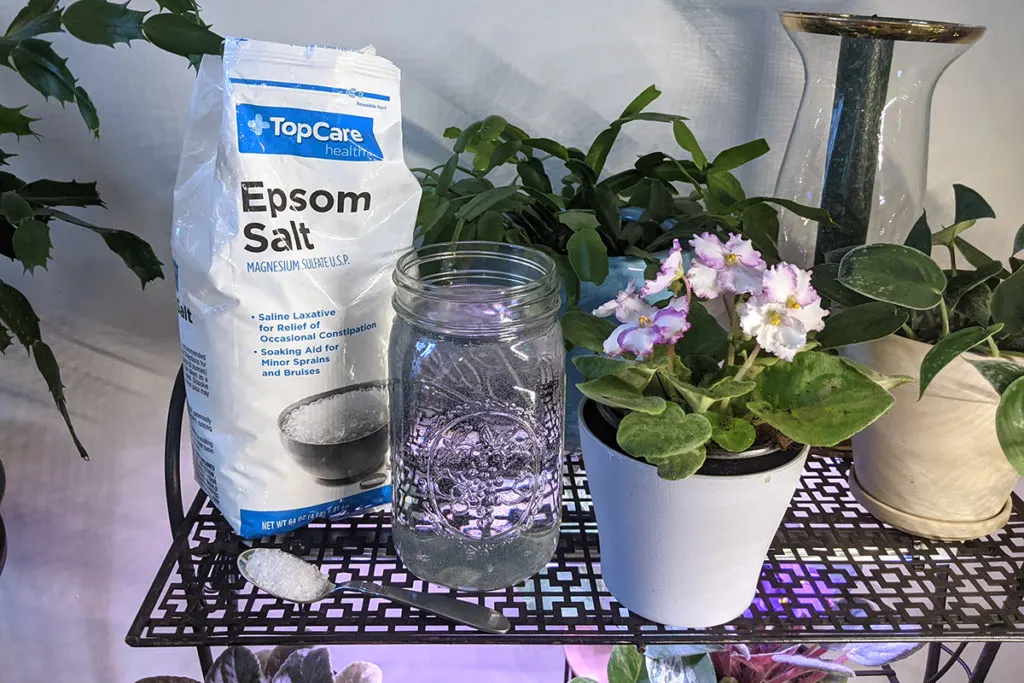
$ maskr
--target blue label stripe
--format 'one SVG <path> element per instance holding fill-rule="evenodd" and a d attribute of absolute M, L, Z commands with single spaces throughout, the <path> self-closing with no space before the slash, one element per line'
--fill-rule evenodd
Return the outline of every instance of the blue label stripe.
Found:
<path fill-rule="evenodd" d="M 238 152 L 244 154 L 272 154 L 355 162 L 379 161 L 383 159 L 382 151 L 374 135 L 372 117 L 283 107 L 272 107 L 249 104 L 237 104 L 236 109 Z"/>
<path fill-rule="evenodd" d="M 244 85 L 265 86 L 294 89 L 306 90 L 339 94 L 350 95 L 360 98 L 371 99 L 383 101 L 390 101 L 390 96 L 359 91 L 353 88 L 340 88 L 310 84 L 264 80 L 258 79 L 228 78 L 229 82 Z"/>
<path fill-rule="evenodd" d="M 317 519 L 328 517 L 350 516 L 364 512 L 372 508 L 391 503 L 391 486 L 387 485 L 338 500 L 312 506 L 287 510 L 240 510 L 240 535 L 245 538 L 258 538 L 288 532 L 306 525 Z"/>

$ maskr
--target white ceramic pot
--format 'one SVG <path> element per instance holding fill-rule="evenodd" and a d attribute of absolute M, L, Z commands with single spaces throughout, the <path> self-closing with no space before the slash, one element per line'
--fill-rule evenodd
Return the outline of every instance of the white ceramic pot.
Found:
<path fill-rule="evenodd" d="M 919 386 L 916 380 L 893 390 L 896 402 L 889 412 L 853 438 L 854 464 L 850 477 L 851 488 L 858 501 L 877 518 L 911 534 L 945 540 L 975 539 L 995 532 L 1005 524 L 1011 512 L 1010 495 L 1019 476 L 1002 453 L 995 430 L 995 412 L 1000 398 L 987 382 L 964 358 L 958 358 L 943 369 L 918 401 Z M 920 364 L 930 345 L 892 335 L 883 339 L 847 348 L 846 355 L 884 374 L 919 376 Z"/>
<path fill-rule="evenodd" d="M 583 418 L 586 400 L 578 413 L 582 450 L 597 520 L 601 557 L 601 571 L 607 588 L 628 610 L 653 621 L 677 627 L 705 627 L 725 623 L 741 615 L 753 600 L 765 556 L 793 496 L 809 450 L 805 446 L 794 459 L 778 468 L 752 475 L 708 476 L 698 474 L 683 480 L 667 481 L 658 477 L 655 466 L 629 457 L 600 441 Z"/>

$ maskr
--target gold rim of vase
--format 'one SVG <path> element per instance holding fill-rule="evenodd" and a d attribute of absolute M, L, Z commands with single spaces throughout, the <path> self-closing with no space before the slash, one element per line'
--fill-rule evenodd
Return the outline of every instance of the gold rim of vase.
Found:
<path fill-rule="evenodd" d="M 852 37 L 907 41 L 964 44 L 972 44 L 981 38 L 987 27 L 944 22 L 873 16 L 783 11 L 780 15 L 783 26 L 789 30 L 807 33 Z"/>

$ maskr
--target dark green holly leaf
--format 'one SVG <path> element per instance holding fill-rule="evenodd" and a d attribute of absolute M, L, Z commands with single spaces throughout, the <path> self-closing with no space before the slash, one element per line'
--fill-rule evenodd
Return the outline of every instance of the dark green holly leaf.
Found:
<path fill-rule="evenodd" d="M 927 221 L 926 211 L 922 211 L 922 215 L 915 223 L 907 237 L 904 243 L 907 246 L 917 249 L 930 256 L 932 245 L 932 233 Z"/>
<path fill-rule="evenodd" d="M 35 267 L 41 266 L 45 268 L 52 246 L 49 233 L 49 226 L 42 221 L 30 218 L 18 223 L 12 239 L 12 245 L 15 255 L 27 271 L 32 272 Z"/>
<path fill-rule="evenodd" d="M 973 348 L 1000 331 L 1004 325 L 998 323 L 987 328 L 977 327 L 967 328 L 953 332 L 938 340 L 925 355 L 921 363 L 919 383 L 920 388 L 919 397 L 923 396 L 928 386 L 941 370 L 962 354 Z"/>
<path fill-rule="evenodd" d="M 20 221 L 31 218 L 35 213 L 30 203 L 13 190 L 4 191 L 0 197 L 0 214 L 14 225 L 17 225 Z"/>
<path fill-rule="evenodd" d="M 10 52 L 14 67 L 24 80 L 46 98 L 53 97 L 62 102 L 74 101 L 76 80 L 66 66 L 66 59 L 62 58 L 53 51 L 48 41 L 34 38 L 20 41 Z"/>
<path fill-rule="evenodd" d="M 75 92 L 77 105 L 80 113 L 88 128 L 95 137 L 99 138 L 99 121 L 97 112 L 91 99 L 85 90 L 81 87 L 77 86 Z"/>
<path fill-rule="evenodd" d="M 591 228 L 584 228 L 574 232 L 567 242 L 567 253 L 574 270 L 581 281 L 592 282 L 600 285 L 608 275 L 608 256 L 607 249 L 598 232 Z"/>
<path fill-rule="evenodd" d="M 186 17 L 176 14 L 162 13 L 151 16 L 143 22 L 143 30 L 145 37 L 158 47 L 166 51 L 186 57 L 203 54 L 220 55 L 223 50 L 223 38 L 207 28 L 193 22 Z"/>
<path fill-rule="evenodd" d="M 195 14 L 199 12 L 200 8 L 195 0 L 156 0 L 159 7 L 164 10 L 175 14 L 182 15 Z"/>
<path fill-rule="evenodd" d="M 910 315 L 889 303 L 879 302 L 869 302 L 837 312 L 833 311 L 826 319 L 824 328 L 814 339 L 825 349 L 832 349 L 882 338 L 890 335 L 907 322 Z"/>
<path fill-rule="evenodd" d="M 89 229 L 101 236 L 108 248 L 120 257 L 127 267 L 134 272 L 139 279 L 142 287 L 157 278 L 163 278 L 162 263 L 155 254 L 152 248 L 146 241 L 134 234 L 126 231 L 99 227 L 91 224 L 70 214 L 54 209 L 49 209 L 50 215 L 61 220 Z"/>
<path fill-rule="evenodd" d="M 12 173 L 0 171 L 0 192 L 5 192 L 9 190 L 17 190 L 21 188 L 26 184 L 23 181 Z"/>
<path fill-rule="evenodd" d="M 996 216 L 993 210 L 984 198 L 974 190 L 961 184 L 953 184 L 955 199 L 955 218 L 954 223 L 958 224 L 968 221 L 984 218 L 995 218 Z"/>
<path fill-rule="evenodd" d="M 16 257 L 13 248 L 13 236 L 15 228 L 11 223 L 0 215 L 0 253 L 13 261 Z"/>
<path fill-rule="evenodd" d="M 39 320 L 28 301 L 20 291 L 0 280 L 0 321 L 14 334 L 15 338 L 31 352 L 32 345 L 41 340 Z"/>
<path fill-rule="evenodd" d="M 0 354 L 5 353 L 6 349 L 12 344 L 13 340 L 9 332 L 4 325 L 0 324 Z"/>
<path fill-rule="evenodd" d="M 83 183 L 75 181 L 57 181 L 45 179 L 28 183 L 19 189 L 19 194 L 37 204 L 48 206 L 77 206 L 81 207 L 94 206 L 105 206 L 97 192 L 95 182 Z"/>
<path fill-rule="evenodd" d="M 26 116 L 21 113 L 26 107 L 24 106 L 14 108 L 10 108 L 0 105 L 0 134 L 5 134 L 12 133 L 19 137 L 28 135 L 39 137 L 37 133 L 31 129 L 30 124 L 38 119 Z"/>
<path fill-rule="evenodd" d="M 8 165 L 6 160 L 14 157 L 18 155 L 14 154 L 9 154 L 5 153 L 0 149 L 0 166 Z"/>
<path fill-rule="evenodd" d="M 702 169 L 707 166 L 707 159 L 699 144 L 690 128 L 682 120 L 677 120 L 673 122 L 673 131 L 675 139 L 682 149 L 688 151 L 691 155 L 695 164 Z"/>
<path fill-rule="evenodd" d="M 770 148 L 765 139 L 758 139 L 725 150 L 715 157 L 707 171 L 710 174 L 717 174 L 737 168 L 769 152 Z"/>
<path fill-rule="evenodd" d="M 1017 271 L 997 285 L 993 292 L 991 307 L 993 322 L 1005 324 L 1004 332 L 1011 334 L 1016 334 L 1024 332 L 1024 268 Z"/>
<path fill-rule="evenodd" d="M 128 9 L 128 1 L 122 5 L 104 0 L 79 0 L 66 8 L 63 17 L 64 26 L 73 36 L 85 42 L 113 47 L 116 43 L 128 43 L 132 40 L 143 39 L 142 25 L 147 12 Z"/>
<path fill-rule="evenodd" d="M 61 11 L 57 6 L 57 0 L 29 0 L 26 6 L 21 9 L 7 29 L 6 36 L 16 41 L 21 40 L 48 33 L 61 32 Z"/>

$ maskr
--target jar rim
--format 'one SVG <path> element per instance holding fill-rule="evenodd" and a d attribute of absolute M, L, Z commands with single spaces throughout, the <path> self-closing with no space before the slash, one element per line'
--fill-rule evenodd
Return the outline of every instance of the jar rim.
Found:
<path fill-rule="evenodd" d="M 529 281 L 502 288 L 502 298 L 516 298 L 532 294 L 547 296 L 558 290 L 559 280 L 554 259 L 540 250 L 530 247 L 490 241 L 461 241 L 410 248 L 398 257 L 392 280 L 398 288 L 413 292 L 419 295 L 468 303 L 493 300 L 494 291 L 479 291 L 474 287 L 456 288 L 423 280 L 411 273 L 414 267 L 456 256 L 461 257 L 496 257 L 528 266 L 537 271 L 537 276 Z"/>
<path fill-rule="evenodd" d="M 779 13 L 783 25 L 786 29 L 799 32 L 839 36 L 906 41 L 963 44 L 973 44 L 983 36 L 986 30 L 984 26 L 935 21 L 862 15 L 784 11 Z"/>

